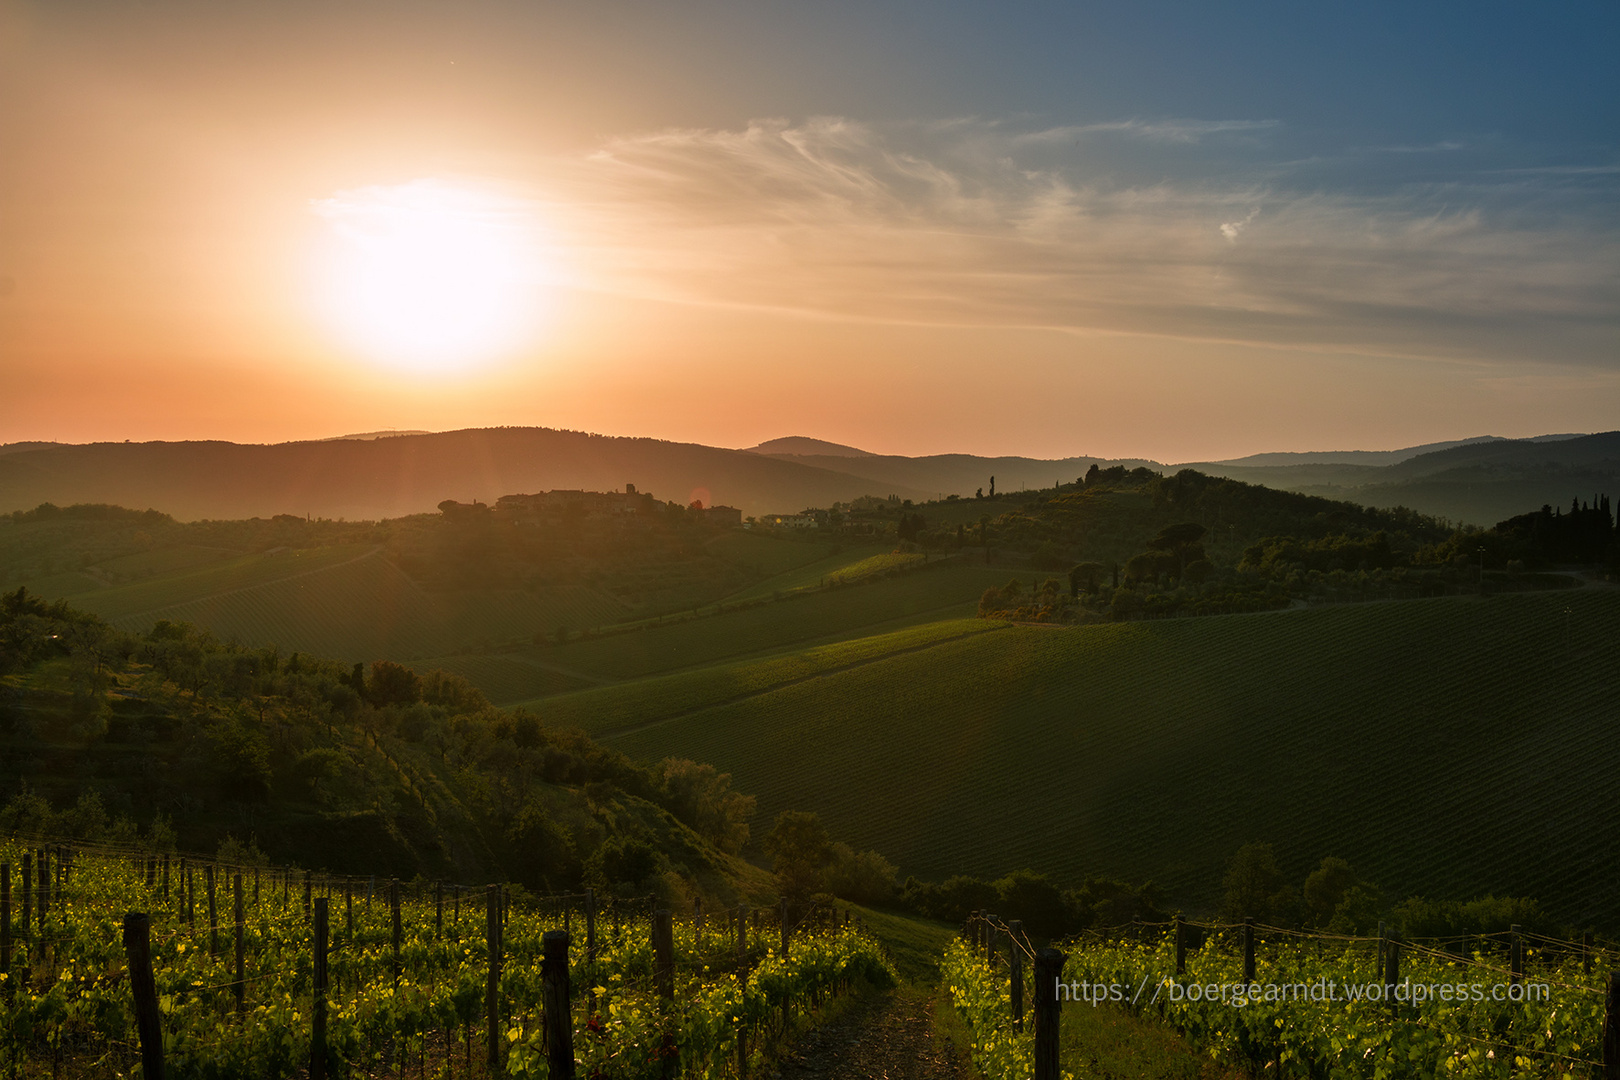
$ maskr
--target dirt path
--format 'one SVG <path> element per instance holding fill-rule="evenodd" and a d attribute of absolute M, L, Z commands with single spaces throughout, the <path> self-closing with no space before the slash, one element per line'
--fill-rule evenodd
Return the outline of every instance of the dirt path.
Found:
<path fill-rule="evenodd" d="M 786 1054 L 772 1080 L 971 1080 L 978 1075 L 963 1063 L 959 1050 L 935 1036 L 933 1021 L 934 991 L 905 988 L 879 994 L 811 1033 Z"/>

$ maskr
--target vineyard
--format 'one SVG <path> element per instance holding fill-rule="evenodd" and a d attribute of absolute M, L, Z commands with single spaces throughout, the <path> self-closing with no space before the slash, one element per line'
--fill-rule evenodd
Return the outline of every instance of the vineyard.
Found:
<path fill-rule="evenodd" d="M 1326 854 L 1346 858 L 1390 895 L 1539 895 L 1554 915 L 1576 925 L 1609 917 L 1620 880 L 1605 839 L 1616 826 L 1620 776 L 1620 590 L 1590 588 L 1566 593 L 1409 601 L 1057 630 L 1016 626 L 886 657 L 611 737 L 612 744 L 643 760 L 674 756 L 712 763 L 757 798 L 761 821 L 788 807 L 813 810 L 853 846 L 880 850 L 907 874 L 996 876 L 1025 866 L 1071 881 L 1098 874 L 1159 883 L 1178 903 L 1210 907 L 1226 860 L 1246 842 L 1271 842 L 1286 873 L 1300 878 Z"/>
<path fill-rule="evenodd" d="M 253 646 L 274 643 L 285 649 L 358 660 L 436 656 L 465 646 L 527 641 L 537 632 L 563 625 L 591 625 L 623 616 L 624 606 L 584 586 L 556 586 L 539 592 L 462 590 L 450 593 L 425 592 L 375 549 L 357 544 L 334 548 L 247 557 L 192 573 L 74 595 L 71 602 L 125 630 L 144 632 L 160 619 L 189 622 Z M 526 684 L 515 696 L 529 697 L 545 691 Z M 533 685 L 552 686 L 542 678 Z"/>
<path fill-rule="evenodd" d="M 942 965 L 943 978 L 972 1034 L 974 1056 L 988 1080 L 1054 1080 L 1088 1074 L 1087 1049 L 1064 1035 L 1076 1010 L 1121 1008 L 1165 1021 L 1216 1062 L 1279 1077 L 1387 1078 L 1391 1077 L 1532 1078 L 1611 1076 L 1620 1068 L 1620 981 L 1612 951 L 1577 942 L 1516 933 L 1437 939 L 1319 935 L 1253 925 L 1139 924 L 1122 929 L 1124 937 L 1094 934 L 1064 943 L 1061 949 L 1036 951 L 1018 925 L 975 913 L 963 937 L 949 944 Z M 1026 1016 L 1025 978 L 1032 1007 Z"/>
<path fill-rule="evenodd" d="M 650 901 L 575 896 L 535 897 L 496 885 L 475 891 L 434 883 L 383 882 L 104 850 L 28 847 L 13 841 L 0 845 L 5 885 L 0 902 L 0 1076 L 125 1074 L 160 1048 L 165 1076 L 284 1078 L 310 1065 L 310 1075 L 563 1077 L 619 1078 L 748 1076 L 803 1013 L 861 984 L 888 985 L 894 970 L 877 942 L 829 908 L 727 909 L 673 917 Z"/>
<path fill-rule="evenodd" d="M 574 670 L 605 679 L 629 680 L 756 655 L 873 634 L 925 622 L 971 615 L 984 588 L 1005 583 L 1009 571 L 952 562 L 869 584 L 797 594 L 780 602 L 745 607 L 690 621 L 673 621 L 536 651 L 537 655 Z"/>
<path fill-rule="evenodd" d="M 905 652 L 930 648 L 943 642 L 1004 629 L 1006 624 L 976 619 L 948 619 L 890 632 L 830 644 L 756 661 L 717 666 L 580 691 L 537 704 L 550 724 L 580 728 L 592 734 L 609 733 L 633 726 L 651 724 L 688 712 L 714 707 L 740 697 L 762 693 L 781 686 Z"/>

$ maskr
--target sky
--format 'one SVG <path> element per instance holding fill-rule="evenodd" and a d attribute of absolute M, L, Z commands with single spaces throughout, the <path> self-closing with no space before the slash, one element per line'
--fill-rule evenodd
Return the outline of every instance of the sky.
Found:
<path fill-rule="evenodd" d="M 1523 4 L 752 2 L 76 0 L 73 4 L 0 1 L 0 442 L 210 438 L 271 442 L 363 431 L 530 424 L 739 447 L 798 433 L 884 452 L 1214 459 L 1277 450 L 1383 449 L 1467 436 L 1613 430 L 1620 396 L 1620 10 L 1611 3 Z"/>

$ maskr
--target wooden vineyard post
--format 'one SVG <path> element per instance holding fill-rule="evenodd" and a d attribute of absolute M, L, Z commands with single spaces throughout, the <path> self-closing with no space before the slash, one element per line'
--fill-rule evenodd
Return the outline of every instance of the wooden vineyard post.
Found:
<path fill-rule="evenodd" d="M 1590 974 L 1591 968 L 1591 957 L 1593 941 L 1593 935 L 1590 931 L 1583 933 L 1582 940 L 1583 974 Z"/>
<path fill-rule="evenodd" d="M 244 943 L 244 902 L 242 874 L 238 873 L 233 876 L 235 982 L 234 991 L 236 1011 L 240 1014 L 245 1012 L 245 966 Z"/>
<path fill-rule="evenodd" d="M 1519 924 L 1512 924 L 1510 928 L 1510 983 L 1515 984 L 1521 983 L 1523 976 L 1523 962 L 1524 958 L 1522 941 Z"/>
<path fill-rule="evenodd" d="M 1384 976 L 1385 988 L 1385 997 L 1392 1012 L 1397 1010 L 1396 989 L 1400 980 L 1400 950 L 1401 938 L 1399 932 L 1391 932 L 1386 945 L 1386 959 Z"/>
<path fill-rule="evenodd" d="M 304 917 L 306 920 L 310 919 L 312 911 L 312 871 L 306 870 L 304 874 L 304 894 L 303 901 Z"/>
<path fill-rule="evenodd" d="M 1057 990 L 1065 960 L 1065 955 L 1056 949 L 1044 948 L 1037 953 L 1034 964 L 1035 991 L 1034 996 L 1034 1067 L 1033 1080 L 1059 1080 L 1059 1032 L 1061 1005 Z"/>
<path fill-rule="evenodd" d="M 345 914 L 346 918 L 345 929 L 345 945 L 351 944 L 354 939 L 354 920 L 352 879 L 345 879 Z"/>
<path fill-rule="evenodd" d="M 389 899 L 391 915 L 391 950 L 393 982 L 397 988 L 402 976 L 402 970 L 400 954 L 401 944 L 400 886 L 397 879 L 392 879 L 389 888 Z"/>
<path fill-rule="evenodd" d="M 9 1003 L 12 996 L 12 987 L 9 976 L 12 954 L 11 929 L 11 863 L 0 864 L 0 983 L 3 983 L 5 993 L 4 1000 Z"/>
<path fill-rule="evenodd" d="M 1020 1033 L 1023 1029 L 1024 1000 L 1023 955 L 1019 943 L 1023 935 L 1021 920 L 1012 920 L 1009 924 L 1009 958 L 1011 967 L 1010 984 L 1011 1010 L 1014 1030 Z"/>
<path fill-rule="evenodd" d="M 163 1080 L 164 1074 L 161 1021 L 150 952 L 150 926 L 148 914 L 131 911 L 126 915 L 123 926 L 123 943 L 126 953 L 135 1008 L 137 1029 L 141 1047 L 144 1080 Z"/>
<path fill-rule="evenodd" d="M 162 897 L 165 904 L 168 903 L 170 896 L 170 857 L 166 852 L 162 858 Z"/>
<path fill-rule="evenodd" d="M 1246 985 L 1255 982 L 1255 923 L 1253 917 L 1244 919 L 1243 956 L 1243 981 Z"/>
<path fill-rule="evenodd" d="M 443 928 L 443 881 L 436 881 L 434 886 L 435 898 L 435 940 L 442 938 Z"/>
<path fill-rule="evenodd" d="M 994 913 L 985 912 L 985 957 L 987 962 L 993 962 L 997 943 L 998 932 L 996 927 Z"/>
<path fill-rule="evenodd" d="M 218 925 L 216 903 L 215 868 L 212 864 L 205 868 L 205 884 L 206 888 L 210 937 L 210 956 L 218 956 Z"/>
<path fill-rule="evenodd" d="M 22 898 L 20 923 L 25 942 L 28 938 L 30 933 L 32 888 L 31 855 L 25 851 L 22 857 L 22 875 L 21 882 Z"/>
<path fill-rule="evenodd" d="M 745 903 L 739 903 L 737 919 L 736 949 L 741 981 L 746 990 L 747 973 L 747 956 L 748 908 Z M 740 1079 L 746 1077 L 748 1064 L 747 1033 L 747 1026 L 739 1026 L 737 1030 L 737 1074 Z"/>
<path fill-rule="evenodd" d="M 186 860 L 182 858 L 181 863 L 182 890 L 184 894 L 184 921 L 188 928 L 194 927 L 194 900 L 193 877 L 192 871 Z"/>
<path fill-rule="evenodd" d="M 674 963 L 672 917 L 669 910 L 660 908 L 654 911 L 652 924 L 656 991 L 660 1001 L 661 1023 L 663 1034 L 660 1052 L 662 1077 L 672 1078 L 679 1074 L 679 1050 L 672 1031 L 670 1015 L 673 1008 L 674 986 Z"/>
<path fill-rule="evenodd" d="M 1603 1080 L 1620 1080 L 1620 973 L 1611 973 L 1607 989 L 1602 1051 L 1603 1055 L 1602 1074 Z"/>
<path fill-rule="evenodd" d="M 557 1080 L 574 1080 L 575 1068 L 572 1040 L 572 1027 L 568 956 L 570 937 L 567 932 L 552 930 L 543 935 L 542 986 L 543 1018 L 548 1056 L 548 1076 Z"/>
<path fill-rule="evenodd" d="M 1174 933 L 1175 975 L 1179 977 L 1185 975 L 1186 938 L 1184 918 L 1179 912 L 1174 918 Z"/>
<path fill-rule="evenodd" d="M 486 1016 L 487 1064 L 490 1075 L 498 1075 L 501 1062 L 499 999 L 499 987 L 502 959 L 501 895 L 499 885 L 488 885 L 486 896 L 486 937 L 488 953 L 488 973 L 486 989 Z"/>
<path fill-rule="evenodd" d="M 38 882 L 39 886 L 38 927 L 42 939 L 45 935 L 47 916 L 51 901 L 51 885 L 49 871 L 50 862 L 47 850 L 42 848 L 38 854 Z"/>
<path fill-rule="evenodd" d="M 318 898 L 313 903 L 313 931 L 312 1018 L 309 1075 L 310 1080 L 325 1080 L 327 1060 L 327 1023 L 328 943 L 329 939 L 328 902 L 326 898 Z"/>
<path fill-rule="evenodd" d="M 594 961 L 596 954 L 596 900 L 593 888 L 587 888 L 585 894 L 586 952 L 586 961 Z"/>

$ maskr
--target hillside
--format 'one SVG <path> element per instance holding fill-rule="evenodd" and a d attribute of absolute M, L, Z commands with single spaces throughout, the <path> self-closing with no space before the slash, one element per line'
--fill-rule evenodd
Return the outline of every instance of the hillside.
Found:
<path fill-rule="evenodd" d="M 153 507 L 182 520 L 268 517 L 278 514 L 335 518 L 382 519 L 431 511 L 445 498 L 491 503 L 501 495 L 556 489 L 622 491 L 626 483 L 683 506 L 694 499 L 742 508 L 745 514 L 791 511 L 871 494 L 924 497 L 924 489 L 875 489 L 871 481 L 840 471 L 748 452 L 641 438 L 616 438 L 540 428 L 494 428 L 367 439 L 352 438 L 267 445 L 203 442 L 108 443 L 48 446 L 0 455 L 0 512 L 31 508 L 39 504 L 109 503 L 141 509 Z"/>
<path fill-rule="evenodd" d="M 1380 451 L 1265 453 L 1232 460 L 1165 465 L 1146 460 L 1075 457 L 1048 460 L 1013 456 L 991 457 L 957 454 L 910 457 L 886 455 L 847 456 L 851 448 L 816 449 L 813 440 L 780 440 L 755 448 L 785 461 L 848 472 L 866 478 L 877 492 L 921 490 L 933 497 L 954 493 L 966 497 L 980 489 L 989 490 L 991 476 L 1002 493 L 1045 488 L 1075 480 L 1092 466 L 1146 467 L 1169 474 L 1184 467 L 1264 486 L 1378 507 L 1404 506 L 1432 516 L 1484 526 L 1544 504 L 1567 505 L 1571 498 L 1620 487 L 1620 431 L 1594 435 L 1549 435 L 1517 440 L 1483 437 Z"/>
<path fill-rule="evenodd" d="M 1533 439 L 1473 441 L 1416 454 L 1386 465 L 1351 463 L 1294 463 L 1260 467 L 1235 462 L 1193 465 L 1202 471 L 1254 483 L 1373 506 L 1405 506 L 1451 520 L 1487 526 L 1540 505 L 1567 506 L 1572 498 L 1588 498 L 1595 492 L 1614 490 L 1620 483 L 1620 431 L 1580 436 L 1546 436 Z"/>
<path fill-rule="evenodd" d="M 587 691 L 592 714 L 644 717 L 607 741 L 640 759 L 679 755 L 712 762 L 759 799 L 757 821 L 787 807 L 813 809 L 855 846 L 879 849 L 907 874 L 992 876 L 1026 866 L 1073 882 L 1091 874 L 1157 882 L 1189 910 L 1213 906 L 1225 861 L 1247 841 L 1270 841 L 1296 881 L 1326 854 L 1342 856 L 1391 895 L 1535 894 L 1561 919 L 1613 925 L 1612 895 L 1620 882 L 1608 867 L 1620 773 L 1620 589 L 1592 586 L 1574 592 L 1391 602 L 1278 613 L 1050 629 L 1016 626 L 899 651 L 875 648 L 869 662 L 775 675 L 744 668 L 658 687 L 672 702 L 664 720 L 636 685 Z M 561 697 L 558 718 L 578 716 Z"/>
<path fill-rule="evenodd" d="M 690 765 L 641 769 L 580 735 L 546 729 L 531 716 L 493 711 L 471 685 L 438 672 L 415 676 L 399 666 L 348 667 L 285 651 L 234 649 L 184 627 L 165 625 L 137 639 L 60 605 L 49 607 L 19 591 L 0 598 L 0 832 L 45 833 L 96 841 L 131 842 L 137 830 L 150 844 L 208 852 L 223 844 L 250 845 L 270 858 L 338 872 L 517 882 L 542 892 L 568 892 L 587 882 L 688 902 L 695 893 L 722 899 L 769 888 L 767 877 L 735 856 L 748 836 L 738 823 L 751 804 L 709 771 Z"/>

